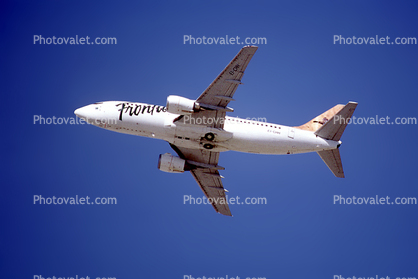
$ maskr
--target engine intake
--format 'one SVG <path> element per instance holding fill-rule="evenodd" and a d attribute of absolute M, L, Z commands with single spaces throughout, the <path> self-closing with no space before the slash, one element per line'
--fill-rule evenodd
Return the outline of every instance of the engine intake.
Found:
<path fill-rule="evenodd" d="M 174 114 L 179 114 L 181 115 L 190 114 L 194 112 L 199 111 L 200 107 L 199 104 L 192 100 L 182 97 L 174 95 L 170 95 L 169 97 L 168 95 L 167 101 L 166 108 L 167 106 L 167 111 Z"/>
<path fill-rule="evenodd" d="M 174 173 L 181 173 L 185 171 L 185 169 L 186 161 L 176 156 L 174 156 L 168 153 L 164 153 L 166 154 L 161 154 L 159 157 L 158 165 L 158 169 L 165 172 Z"/>

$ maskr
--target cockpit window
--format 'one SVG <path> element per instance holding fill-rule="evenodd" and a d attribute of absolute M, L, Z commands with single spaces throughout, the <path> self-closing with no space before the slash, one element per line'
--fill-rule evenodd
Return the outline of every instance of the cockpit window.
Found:
<path fill-rule="evenodd" d="M 98 102 L 94 103 L 95 105 L 102 104 L 104 103 L 102 102 Z"/>

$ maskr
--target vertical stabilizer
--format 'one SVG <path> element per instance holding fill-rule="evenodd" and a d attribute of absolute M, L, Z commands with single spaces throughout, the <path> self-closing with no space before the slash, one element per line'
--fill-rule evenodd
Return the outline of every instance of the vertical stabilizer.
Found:
<path fill-rule="evenodd" d="M 355 109 L 356 109 L 357 103 L 354 102 L 350 102 L 346 105 L 327 122 L 317 130 L 315 132 L 316 135 L 325 139 L 330 140 L 339 141 L 345 129 L 353 114 Z"/>
<path fill-rule="evenodd" d="M 315 132 L 327 122 L 345 106 L 340 104 L 339 104 L 330 109 L 314 118 L 308 122 L 300 126 L 294 128 Z"/>

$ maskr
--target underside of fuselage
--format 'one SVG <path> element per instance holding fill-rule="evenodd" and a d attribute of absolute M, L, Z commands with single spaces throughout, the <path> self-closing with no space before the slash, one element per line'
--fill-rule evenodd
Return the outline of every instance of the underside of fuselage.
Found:
<path fill-rule="evenodd" d="M 178 146 L 197 149 L 204 149 L 216 152 L 221 152 L 231 150 L 241 152 L 261 154 L 292 154 L 334 149 L 338 147 L 338 142 L 324 139 L 316 136 L 313 132 L 276 124 L 233 117 L 225 117 L 222 129 L 209 127 L 195 123 L 175 122 L 181 116 L 170 113 L 162 106 L 139 103 L 112 101 L 114 102 L 104 102 L 87 106 L 82 109 L 91 111 L 88 118 L 84 117 L 91 124 L 109 130 L 121 133 L 147 137 L 161 139 Z M 78 115 L 83 118 L 82 111 L 78 111 Z"/>

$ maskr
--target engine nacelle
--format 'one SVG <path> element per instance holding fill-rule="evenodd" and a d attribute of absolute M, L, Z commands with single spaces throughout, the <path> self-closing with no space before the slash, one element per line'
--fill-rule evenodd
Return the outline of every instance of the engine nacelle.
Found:
<path fill-rule="evenodd" d="M 166 108 L 167 106 L 167 111 L 174 114 L 179 114 L 181 115 L 190 114 L 199 110 L 200 106 L 194 101 L 183 97 L 173 95 L 169 95 L 167 99 Z"/>
<path fill-rule="evenodd" d="M 158 165 L 158 169 L 165 172 L 174 173 L 181 173 L 185 171 L 185 167 L 186 161 L 176 156 L 174 156 L 168 153 L 164 153 L 166 154 L 161 154 L 159 157 Z"/>

